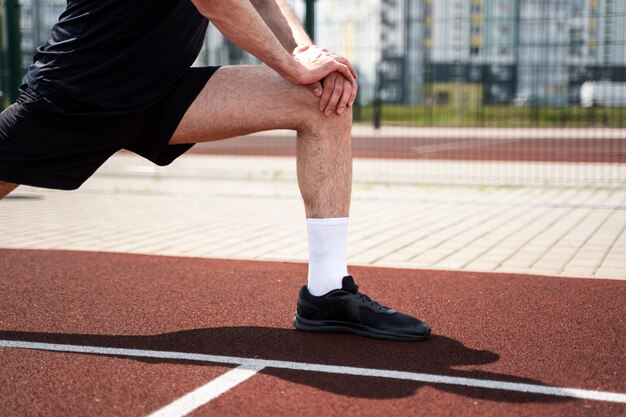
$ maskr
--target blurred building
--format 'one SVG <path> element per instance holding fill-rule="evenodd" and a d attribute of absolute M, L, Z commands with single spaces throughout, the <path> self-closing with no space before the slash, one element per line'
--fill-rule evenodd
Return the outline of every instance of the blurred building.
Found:
<path fill-rule="evenodd" d="M 380 16 L 384 31 L 400 26 L 406 37 L 400 43 L 406 51 L 402 56 L 404 69 L 390 72 L 409 72 L 402 89 L 406 94 L 381 94 L 385 101 L 411 103 L 465 101 L 481 100 L 485 103 L 535 103 L 561 105 L 578 101 L 580 87 L 585 80 L 626 81 L 626 0 L 381 0 Z M 384 74 L 387 69 L 398 65 L 398 58 L 385 53 L 383 48 L 380 61 L 382 87 L 380 91 L 397 91 L 392 78 Z M 385 26 L 389 16 L 395 16 L 395 20 Z M 422 71 L 414 67 L 421 64 Z"/>

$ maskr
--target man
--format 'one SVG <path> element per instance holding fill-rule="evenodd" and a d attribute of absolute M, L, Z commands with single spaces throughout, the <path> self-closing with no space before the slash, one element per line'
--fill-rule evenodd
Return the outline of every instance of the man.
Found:
<path fill-rule="evenodd" d="M 383 306 L 361 293 L 346 269 L 346 245 L 351 186 L 351 110 L 357 89 L 355 72 L 348 59 L 313 44 L 283 0 L 165 0 L 143 1 L 117 0 L 69 0 L 47 43 L 39 49 L 25 78 L 20 99 L 0 115 L 0 199 L 20 184 L 61 189 L 76 189 L 111 155 L 122 148 L 130 150 L 160 165 L 167 165 L 198 142 L 217 140 L 273 129 L 296 129 L 298 182 L 306 210 L 309 247 L 308 283 L 300 291 L 293 325 L 303 331 L 346 332 L 390 340 L 420 340 L 431 334 L 428 324 Z M 260 59 L 266 65 L 190 68 L 200 50 L 209 20 L 231 41 Z"/>

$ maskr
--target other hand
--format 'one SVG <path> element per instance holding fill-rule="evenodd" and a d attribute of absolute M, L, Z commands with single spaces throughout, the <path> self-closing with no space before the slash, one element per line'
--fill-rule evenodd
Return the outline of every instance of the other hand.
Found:
<path fill-rule="evenodd" d="M 343 113 L 346 107 L 351 107 L 355 99 L 358 87 L 355 81 L 357 75 L 351 63 L 345 58 L 324 48 L 314 45 L 305 45 L 295 49 L 293 55 L 301 67 L 290 81 L 300 84 L 306 84 L 313 93 L 320 98 L 320 110 L 328 117 L 334 110 L 339 114 Z"/>
<path fill-rule="evenodd" d="M 357 75 L 352 65 L 345 57 L 315 45 L 305 45 L 295 49 L 293 55 L 296 63 L 295 67 L 291 73 L 282 74 L 284 78 L 296 84 L 301 84 L 308 85 L 322 80 L 329 74 L 336 71 L 340 73 L 351 82 L 355 82 Z"/>
<path fill-rule="evenodd" d="M 330 116 L 334 110 L 338 114 L 343 114 L 346 107 L 352 107 L 358 90 L 358 86 L 355 82 L 351 82 L 341 74 L 337 72 L 331 73 L 322 80 L 323 90 L 320 100 L 320 111 L 324 113 L 326 116 Z"/>

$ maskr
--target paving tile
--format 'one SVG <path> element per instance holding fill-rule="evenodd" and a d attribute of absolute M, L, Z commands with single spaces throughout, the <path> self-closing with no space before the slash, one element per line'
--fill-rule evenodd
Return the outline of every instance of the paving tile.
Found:
<path fill-rule="evenodd" d="M 622 268 L 601 268 L 596 271 L 595 276 L 601 278 L 609 278 L 622 279 L 626 280 L 626 269 Z"/>
<path fill-rule="evenodd" d="M 498 263 L 494 262 L 480 262 L 476 261 L 468 264 L 464 267 L 464 269 L 472 271 L 491 271 L 495 270 L 498 266 Z"/>
<path fill-rule="evenodd" d="M 554 252 L 550 250 L 550 251 L 543 255 L 540 259 L 542 261 L 551 262 L 555 262 L 564 263 L 570 260 L 573 254 L 574 254 L 573 251 L 568 253 L 554 253 Z"/>
<path fill-rule="evenodd" d="M 295 180 L 295 163 L 288 158 L 184 157 L 167 168 L 155 168 L 138 158 L 115 155 L 102 170 L 79 190 L 71 193 L 22 187 L 15 193 L 44 197 L 40 199 L 15 199 L 0 202 L 0 247 L 51 248 L 114 251 L 173 255 L 304 261 L 307 254 L 303 208 Z M 349 259 L 354 263 L 396 267 L 510 271 L 585 276 L 603 274 L 620 279 L 622 259 L 626 259 L 626 191 L 621 189 L 549 188 L 528 182 L 515 189 L 471 186 L 461 187 L 440 181 L 443 167 L 461 163 L 432 164 L 428 161 L 379 161 L 357 160 L 355 164 L 355 183 L 350 234 Z M 535 179 L 553 172 L 561 178 L 585 168 L 546 164 L 529 164 L 526 168 Z M 431 185 L 417 185 L 407 182 L 406 172 L 431 178 Z M 503 171 L 517 169 L 510 164 L 491 164 Z"/>
<path fill-rule="evenodd" d="M 602 263 L 600 267 L 602 268 L 617 269 L 621 269 L 625 271 L 626 271 L 626 258 L 606 258 Z"/>
<path fill-rule="evenodd" d="M 588 267 L 568 266 L 562 271 L 560 275 L 567 277 L 589 277 L 593 276 L 595 269 L 594 267 Z"/>
<path fill-rule="evenodd" d="M 533 264 L 533 261 L 529 260 L 509 259 L 509 260 L 502 262 L 501 265 L 502 268 L 526 268 L 530 269 L 532 264 Z"/>
<path fill-rule="evenodd" d="M 559 274 L 557 270 L 550 269 L 528 268 L 514 268 L 508 267 L 509 268 L 499 267 L 494 270 L 494 272 L 504 273 L 521 274 L 549 275 L 558 276 Z"/>
<path fill-rule="evenodd" d="M 532 266 L 533 269 L 544 269 L 555 270 L 557 271 L 561 269 L 565 266 L 564 262 L 558 261 L 540 260 L 535 263 Z"/>
<path fill-rule="evenodd" d="M 601 257 L 593 258 L 576 258 L 576 257 L 572 259 L 567 263 L 567 267 L 580 267 L 595 268 L 601 263 L 602 259 Z"/>

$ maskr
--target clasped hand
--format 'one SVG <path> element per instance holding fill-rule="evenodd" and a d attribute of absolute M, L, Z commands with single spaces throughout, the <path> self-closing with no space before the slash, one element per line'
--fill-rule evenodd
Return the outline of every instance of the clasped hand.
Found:
<path fill-rule="evenodd" d="M 299 65 L 296 74 L 292 74 L 290 81 L 307 86 L 316 96 L 320 97 L 319 110 L 329 117 L 334 111 L 338 114 L 344 113 L 346 107 L 352 107 L 355 99 L 358 87 L 356 83 L 357 74 L 352 65 L 346 58 L 316 45 L 300 46 L 294 50 L 293 55 Z"/>

